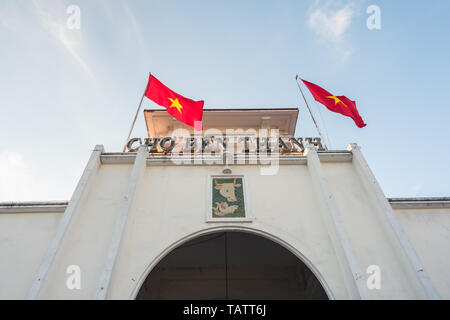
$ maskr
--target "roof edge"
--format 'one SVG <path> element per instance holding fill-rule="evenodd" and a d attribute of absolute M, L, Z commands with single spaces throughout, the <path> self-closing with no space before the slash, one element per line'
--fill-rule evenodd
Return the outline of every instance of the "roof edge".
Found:
<path fill-rule="evenodd" d="M 284 107 L 280 108 L 204 108 L 203 111 L 297 111 L 300 109 L 297 107 Z M 161 109 L 144 109 L 144 112 L 167 111 L 163 108 Z"/>
<path fill-rule="evenodd" d="M 0 213 L 18 213 L 49 212 L 54 212 L 63 213 L 68 205 L 69 201 L 63 200 L 56 201 L 22 201 L 4 202 L 0 202 Z"/>
<path fill-rule="evenodd" d="M 435 208 L 450 208 L 450 197 L 413 197 L 409 198 L 388 198 L 389 203 L 391 204 L 392 208 L 397 209 L 412 209 Z"/>
<path fill-rule="evenodd" d="M 52 200 L 50 201 L 18 201 L 0 202 L 0 213 L 11 213 L 42 212 L 64 212 L 69 202 L 66 200 Z M 437 208 L 450 208 L 450 197 L 414 197 L 406 198 L 386 198 L 394 209 L 404 209 Z"/>

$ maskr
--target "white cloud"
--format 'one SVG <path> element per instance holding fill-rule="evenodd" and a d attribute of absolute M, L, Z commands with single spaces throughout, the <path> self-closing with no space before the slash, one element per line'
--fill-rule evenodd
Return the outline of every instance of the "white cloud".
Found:
<path fill-rule="evenodd" d="M 352 18 L 355 16 L 355 10 L 353 4 L 350 3 L 341 9 L 335 11 L 331 10 L 327 10 L 326 7 L 318 8 L 312 11 L 308 19 L 308 26 L 320 36 L 328 40 L 335 41 L 341 40 L 343 36 L 350 26 Z"/>
<path fill-rule="evenodd" d="M 91 69 L 79 53 L 81 46 L 82 38 L 82 34 L 80 30 L 69 30 L 66 25 L 66 20 L 68 16 L 66 13 L 66 7 L 61 3 L 57 3 L 56 7 L 54 2 L 48 3 L 41 1 L 33 0 L 34 11 L 40 25 L 56 43 L 60 45 L 78 64 L 93 82 L 98 87 L 97 79 Z"/>
<path fill-rule="evenodd" d="M 16 34 L 19 39 L 25 39 L 30 37 L 30 28 L 33 28 L 31 36 L 37 39 L 37 30 L 42 31 L 45 36 L 44 40 L 62 49 L 62 52 L 66 53 L 68 59 L 75 62 L 77 67 L 90 79 L 95 89 L 99 90 L 99 83 L 92 69 L 89 64 L 83 56 L 83 52 L 87 46 L 86 41 L 83 37 L 84 31 L 82 24 L 80 29 L 68 29 L 67 22 L 71 15 L 67 11 L 68 5 L 61 1 L 57 2 L 53 1 L 37 0 L 22 2 L 19 6 L 14 2 L 0 3 L 0 27 L 3 27 L 12 34 Z M 35 28 L 37 24 L 40 28 Z M 85 12 L 81 12 L 81 17 L 84 13 Z M 43 43 L 40 48 L 44 47 Z"/>
<path fill-rule="evenodd" d="M 16 152 L 8 151 L 0 152 L 0 200 L 4 201 L 13 200 L 25 199 L 28 195 L 27 189 L 31 184 L 30 167 L 26 163 L 22 155 Z"/>
<path fill-rule="evenodd" d="M 328 1 L 324 2 L 316 1 L 310 10 L 307 21 L 308 28 L 314 32 L 318 41 L 332 49 L 333 52 L 344 62 L 352 53 L 351 45 L 346 38 L 346 34 L 350 28 L 352 21 L 357 14 L 356 6 L 353 2 L 349 2 L 344 6 L 335 3 L 337 1 Z"/>
<path fill-rule="evenodd" d="M 56 199 L 67 199 L 67 192 L 65 186 L 59 189 L 54 187 L 58 184 L 54 178 L 50 177 L 44 173 L 39 177 L 36 170 L 28 163 L 23 155 L 15 151 L 7 150 L 0 152 L 0 201 L 22 201 Z"/>
<path fill-rule="evenodd" d="M 129 20 L 130 21 L 132 33 L 137 40 L 140 46 L 141 50 L 145 50 L 145 45 L 140 27 L 135 15 L 132 10 L 126 2 L 122 2 L 122 7 L 125 14 Z"/>
<path fill-rule="evenodd" d="M 417 182 L 409 188 L 408 192 L 408 196 L 413 197 L 417 197 L 420 193 L 423 187 L 423 183 L 421 182 Z"/>

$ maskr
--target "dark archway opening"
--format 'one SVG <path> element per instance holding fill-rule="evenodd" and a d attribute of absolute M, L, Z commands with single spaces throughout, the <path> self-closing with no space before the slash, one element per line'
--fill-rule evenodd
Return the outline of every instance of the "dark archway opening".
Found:
<path fill-rule="evenodd" d="M 156 265 L 147 277 L 137 295 L 137 300 L 158 299 L 282 299 L 328 299 L 324 289 L 317 278 L 303 262 L 288 250 L 277 243 L 260 236 L 243 232 L 218 232 L 193 239 L 174 249 Z"/>

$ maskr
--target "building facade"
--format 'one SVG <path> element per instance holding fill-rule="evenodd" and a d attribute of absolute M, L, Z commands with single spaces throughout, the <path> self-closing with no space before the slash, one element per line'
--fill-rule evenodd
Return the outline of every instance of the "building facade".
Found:
<path fill-rule="evenodd" d="M 419 198 L 387 199 L 370 169 L 358 145 L 349 143 L 347 150 L 326 150 L 318 138 L 299 138 L 294 136 L 298 109 L 285 109 L 205 110 L 203 132 L 197 135 L 162 111 L 144 111 L 149 138 L 129 140 L 128 152 L 108 152 L 100 145 L 95 146 L 70 202 L 0 203 L 0 299 L 450 299 L 450 198 Z M 264 139 L 260 132 L 276 132 L 276 136 Z M 181 140 L 172 139 L 180 131 L 186 133 Z"/>

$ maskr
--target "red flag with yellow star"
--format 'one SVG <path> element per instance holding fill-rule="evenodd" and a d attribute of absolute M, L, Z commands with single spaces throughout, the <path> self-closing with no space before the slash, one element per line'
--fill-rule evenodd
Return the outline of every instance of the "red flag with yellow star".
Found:
<path fill-rule="evenodd" d="M 360 128 L 367 126 L 362 119 L 356 107 L 356 102 L 349 99 L 345 96 L 335 96 L 319 86 L 307 81 L 302 79 L 303 83 L 306 85 L 313 96 L 315 100 L 319 102 L 325 106 L 331 111 L 336 112 L 349 117 L 353 119 L 356 125 Z"/>
<path fill-rule="evenodd" d="M 185 97 L 171 90 L 156 78 L 150 74 L 149 81 L 145 92 L 145 96 L 161 106 L 165 107 L 168 113 L 178 120 L 188 125 L 193 127 L 197 130 L 201 130 L 201 124 L 203 111 L 204 101 L 195 101 Z"/>

